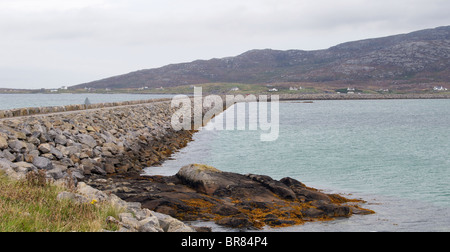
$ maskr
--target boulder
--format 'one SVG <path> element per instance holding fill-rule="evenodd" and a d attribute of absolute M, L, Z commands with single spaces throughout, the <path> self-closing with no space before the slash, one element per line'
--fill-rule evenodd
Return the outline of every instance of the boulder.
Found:
<path fill-rule="evenodd" d="M 210 166 L 198 164 L 193 164 L 186 166 L 182 167 L 176 175 L 179 179 L 181 179 L 184 183 L 189 185 L 199 191 L 209 195 L 213 195 L 216 191 L 228 185 L 234 184 L 234 182 L 226 178 L 221 179 L 223 178 L 219 175 L 223 172 L 215 168 Z"/>
<path fill-rule="evenodd" d="M 256 176 L 248 176 L 235 173 L 223 172 L 213 167 L 199 164 L 194 164 L 182 167 L 176 175 L 182 182 L 184 184 L 195 189 L 197 192 L 206 194 L 211 196 L 228 197 L 233 197 L 241 199 L 249 198 L 256 202 L 281 202 L 280 198 L 288 197 L 285 195 L 291 195 L 291 198 L 296 198 L 293 192 L 287 193 L 290 189 L 286 187 L 282 189 L 286 190 L 279 190 L 282 194 L 277 194 L 270 189 L 274 188 L 267 187 L 267 183 L 262 183 L 256 179 L 252 179 Z M 282 183 L 278 183 L 280 189 Z M 270 180 L 267 177 L 266 182 Z"/>
<path fill-rule="evenodd" d="M 79 134 L 77 137 L 78 141 L 82 144 L 84 144 L 91 148 L 93 148 L 98 145 L 97 144 L 96 140 L 91 136 L 86 134 Z"/>
<path fill-rule="evenodd" d="M 138 224 L 137 230 L 140 232 L 163 232 L 163 229 L 161 229 L 158 218 L 155 216 L 149 216 L 139 221 Z"/>
<path fill-rule="evenodd" d="M 17 131 L 13 132 L 14 137 L 20 140 L 26 140 L 27 138 L 25 133 L 21 131 Z"/>
<path fill-rule="evenodd" d="M 120 148 L 115 144 L 111 142 L 106 142 L 108 143 L 104 143 L 102 148 L 102 152 L 106 152 L 107 151 L 114 155 L 118 154 L 119 152 L 123 152 L 123 148 Z"/>
<path fill-rule="evenodd" d="M 17 166 L 17 171 L 25 174 L 31 171 L 33 171 L 37 172 L 37 168 L 32 164 L 27 162 L 15 162 L 17 163 L 13 163 Z"/>
<path fill-rule="evenodd" d="M 95 200 L 99 202 L 104 202 L 108 200 L 108 195 L 103 192 L 92 187 L 83 182 L 79 182 L 77 186 L 77 193 L 78 193 L 87 197 L 92 200 Z"/>
<path fill-rule="evenodd" d="M 163 230 L 165 232 L 195 232 L 195 230 L 191 227 L 180 221 L 168 215 L 160 213 L 154 212 L 152 212 L 154 216 L 158 219 L 160 226 Z"/>
<path fill-rule="evenodd" d="M 6 138 L 2 136 L 0 136 L 0 150 L 4 150 L 4 149 L 8 148 L 8 143 Z"/>
<path fill-rule="evenodd" d="M 79 204 L 87 204 L 91 202 L 91 200 L 90 200 L 85 196 L 71 192 L 69 192 L 63 191 L 65 192 L 60 192 L 57 196 L 57 200 L 61 201 L 65 200 L 72 201 Z"/>
<path fill-rule="evenodd" d="M 50 153 L 54 155 L 57 159 L 61 159 L 65 157 L 64 156 L 61 151 L 60 151 L 56 148 L 52 146 L 51 145 Z"/>
<path fill-rule="evenodd" d="M 126 212 L 124 213 L 119 214 L 119 221 L 116 223 L 121 226 L 121 230 L 123 231 L 134 232 L 164 232 L 162 228 L 160 226 L 159 221 L 157 217 L 153 215 L 150 215 L 144 218 L 140 219 L 135 217 L 132 213 Z"/>
<path fill-rule="evenodd" d="M 81 153 L 82 149 L 82 148 L 81 144 L 74 144 L 74 145 L 66 147 L 62 146 L 60 148 L 61 153 L 65 156 L 70 157 L 72 155 L 79 155 Z"/>
<path fill-rule="evenodd" d="M 25 142 L 17 140 L 12 140 L 14 141 L 10 141 L 8 145 L 14 152 L 19 153 L 25 153 L 27 149 L 27 144 Z"/>
<path fill-rule="evenodd" d="M 42 169 L 49 170 L 53 169 L 53 165 L 51 160 L 47 158 L 39 156 L 33 159 L 33 166 L 34 164 L 37 168 Z"/>
<path fill-rule="evenodd" d="M 64 135 L 58 134 L 55 136 L 55 140 L 54 140 L 56 144 L 65 145 L 67 144 L 67 139 Z"/>
<path fill-rule="evenodd" d="M 7 160 L 12 162 L 13 161 L 16 159 L 16 155 L 15 157 L 9 150 L 5 149 L 6 150 L 3 150 L 2 154 L 3 158 L 7 159 Z"/>
<path fill-rule="evenodd" d="M 17 166 L 17 165 L 6 159 L 2 158 L 0 158 L 0 171 L 7 175 L 9 177 L 13 179 L 23 179 L 24 177 L 24 175 L 20 173 L 16 172 Z"/>
<path fill-rule="evenodd" d="M 64 178 L 66 174 L 67 168 L 67 167 L 60 165 L 55 165 L 55 167 L 53 169 L 49 170 L 46 172 L 47 176 L 49 176 L 56 180 L 58 180 Z"/>
<path fill-rule="evenodd" d="M 139 221 L 135 218 L 134 218 L 132 213 L 131 213 L 125 212 L 127 213 L 120 213 L 119 216 L 119 221 L 121 222 L 120 224 L 130 231 L 134 231 L 138 229 Z"/>
<path fill-rule="evenodd" d="M 43 143 L 45 144 L 41 144 L 38 146 L 38 150 L 42 153 L 44 154 L 49 153 L 51 152 L 52 146 L 48 143 Z"/>

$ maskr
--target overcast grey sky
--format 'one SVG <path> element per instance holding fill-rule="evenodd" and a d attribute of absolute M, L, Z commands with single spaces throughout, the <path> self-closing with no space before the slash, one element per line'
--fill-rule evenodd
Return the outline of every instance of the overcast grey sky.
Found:
<path fill-rule="evenodd" d="M 235 56 L 251 49 L 300 49 L 305 50 L 324 49 L 343 42 L 410 32 L 450 24 L 450 1 L 446 0 L 307 0 L 146 0 L 0 0 L 0 87 L 17 88 L 53 88 L 78 84 L 142 69 L 154 68 L 173 63 L 189 62 L 198 59 L 207 59 Z"/>

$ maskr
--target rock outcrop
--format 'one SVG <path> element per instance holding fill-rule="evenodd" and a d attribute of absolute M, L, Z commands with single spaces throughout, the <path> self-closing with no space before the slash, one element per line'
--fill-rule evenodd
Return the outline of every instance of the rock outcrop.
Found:
<path fill-rule="evenodd" d="M 250 174 L 246 175 L 219 171 L 215 168 L 205 165 L 193 164 L 183 167 L 175 176 L 165 177 L 156 176 L 135 178 L 132 183 L 127 179 L 115 180 L 114 183 L 90 182 L 93 186 L 99 188 L 103 191 L 114 193 L 126 201 L 141 202 L 142 206 L 153 211 L 163 213 L 184 221 L 205 220 L 212 220 L 221 225 L 236 228 L 260 228 L 266 225 L 277 227 L 301 224 L 307 221 L 322 220 L 327 220 L 338 217 L 349 217 L 353 214 L 372 214 L 371 210 L 363 209 L 358 205 L 363 202 L 359 200 L 351 200 L 335 194 L 326 194 L 306 186 L 293 178 L 285 178 L 278 181 L 267 176 Z"/>

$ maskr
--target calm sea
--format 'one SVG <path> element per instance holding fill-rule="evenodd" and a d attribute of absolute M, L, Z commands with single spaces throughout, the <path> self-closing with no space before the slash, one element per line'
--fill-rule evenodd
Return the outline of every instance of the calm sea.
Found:
<path fill-rule="evenodd" d="M 364 206 L 378 212 L 374 215 L 358 216 L 321 223 L 309 223 L 305 225 L 279 229 L 271 229 L 271 231 L 450 231 L 450 100 L 374 100 L 348 101 L 315 101 L 311 103 L 284 102 L 280 104 L 280 135 L 276 142 L 260 142 L 260 131 L 217 131 L 211 130 L 214 121 L 196 134 L 193 142 L 176 154 L 161 167 L 152 167 L 145 169 L 148 174 L 174 175 L 182 166 L 192 163 L 202 163 L 211 165 L 221 170 L 244 174 L 251 173 L 268 175 L 276 179 L 291 177 L 299 180 L 307 185 L 329 192 L 347 194 L 348 197 L 365 199 L 368 203 Z M 227 230 L 208 223 L 199 223 L 199 225 L 209 225 L 216 231 Z M 218 117 L 234 111 L 233 107 Z"/>
<path fill-rule="evenodd" d="M 114 102 L 137 100 L 142 100 L 164 98 L 170 98 L 174 95 L 144 94 L 95 94 L 87 93 L 85 94 L 0 94 L 0 110 L 18 108 L 35 107 L 58 106 L 65 105 L 84 104 L 86 98 L 89 98 L 90 103 L 93 104 L 97 103 Z"/>

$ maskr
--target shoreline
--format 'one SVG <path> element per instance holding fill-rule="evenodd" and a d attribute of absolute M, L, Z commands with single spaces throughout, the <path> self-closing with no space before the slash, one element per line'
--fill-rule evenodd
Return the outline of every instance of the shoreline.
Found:
<path fill-rule="evenodd" d="M 122 106 L 131 106 L 159 102 L 170 101 L 172 98 L 160 98 L 157 99 L 125 101 L 121 102 L 99 103 L 87 105 L 81 104 L 66 105 L 45 107 L 31 107 L 19 108 L 0 110 L 0 120 L 6 118 L 12 118 L 25 116 L 42 115 L 58 113 L 82 111 L 87 111 L 95 109 L 110 108 L 114 108 Z M 381 100 L 404 99 L 450 99 L 450 94 L 371 94 L 292 94 L 270 93 L 268 94 L 255 94 L 256 98 L 260 95 L 268 95 L 268 101 L 270 101 L 270 95 L 279 95 L 279 101 L 286 101 L 331 100 Z M 247 96 L 240 94 L 227 94 L 229 95 L 238 96 L 238 95 Z M 205 93 L 204 96 L 210 95 Z M 185 94 L 189 96 L 193 94 Z M 226 95 L 218 95 L 223 97 Z"/>

